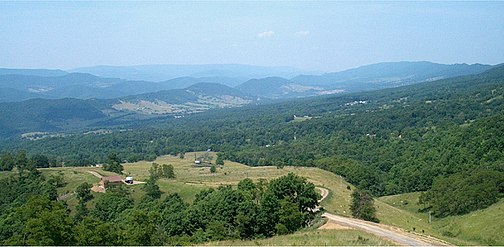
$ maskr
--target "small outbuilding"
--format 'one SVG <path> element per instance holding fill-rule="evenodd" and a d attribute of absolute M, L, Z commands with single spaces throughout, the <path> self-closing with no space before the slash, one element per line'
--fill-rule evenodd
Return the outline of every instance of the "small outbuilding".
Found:
<path fill-rule="evenodd" d="M 198 165 L 202 163 L 201 162 L 200 160 L 195 160 L 194 163 Z"/>
<path fill-rule="evenodd" d="M 119 176 L 111 176 L 107 177 L 102 177 L 100 183 L 100 184 L 104 189 L 105 187 L 105 183 L 112 183 L 119 184 L 123 182 L 122 178 Z"/>

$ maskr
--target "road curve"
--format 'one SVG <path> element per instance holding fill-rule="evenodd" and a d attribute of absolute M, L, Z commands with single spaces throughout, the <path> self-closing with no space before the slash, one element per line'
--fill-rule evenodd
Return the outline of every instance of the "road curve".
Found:
<path fill-rule="evenodd" d="M 394 228 L 390 226 L 362 220 L 351 218 L 339 216 L 325 212 L 322 216 L 340 225 L 345 226 L 356 229 L 362 230 L 375 235 L 391 241 L 400 245 L 409 246 L 447 246 L 451 244 L 435 238 L 426 236 L 409 233 Z M 328 196 L 329 192 L 327 189 L 321 188 L 319 187 L 322 197 L 319 202 L 323 200 Z"/>

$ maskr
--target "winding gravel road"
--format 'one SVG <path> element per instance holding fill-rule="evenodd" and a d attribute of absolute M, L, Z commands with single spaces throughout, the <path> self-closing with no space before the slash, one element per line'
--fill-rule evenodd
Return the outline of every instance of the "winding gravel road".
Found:
<path fill-rule="evenodd" d="M 402 230 L 394 228 L 390 226 L 361 220 L 357 219 L 339 216 L 325 212 L 322 216 L 339 225 L 361 230 L 375 235 L 391 241 L 400 245 L 407 246 L 448 246 L 452 244 L 432 237 L 421 235 L 414 234 L 406 232 Z M 324 200 L 328 196 L 329 192 L 326 188 L 318 188 L 321 192 L 322 197 L 320 201 Z"/>

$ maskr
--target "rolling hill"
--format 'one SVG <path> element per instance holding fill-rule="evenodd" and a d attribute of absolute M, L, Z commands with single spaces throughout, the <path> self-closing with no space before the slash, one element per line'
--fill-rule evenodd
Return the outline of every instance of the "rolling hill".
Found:
<path fill-rule="evenodd" d="M 0 102 L 16 102 L 36 98 L 56 99 L 67 98 L 89 99 L 93 98 L 102 99 L 109 99 L 173 89 L 183 89 L 198 83 L 217 83 L 236 88 L 247 94 L 263 99 L 277 99 L 294 98 L 346 92 L 367 91 L 429 81 L 462 75 L 479 73 L 492 67 L 488 65 L 468 65 L 464 64 L 448 65 L 437 64 L 426 62 L 400 62 L 369 65 L 345 71 L 320 75 L 299 75 L 289 80 L 285 79 L 305 72 L 299 70 L 281 67 L 268 67 L 237 65 L 151 65 L 124 67 L 102 66 L 74 70 L 70 73 L 60 70 L 0 69 Z"/>
<path fill-rule="evenodd" d="M 317 95 L 322 89 L 318 87 L 308 86 L 304 86 L 293 82 L 287 79 L 280 77 L 266 77 L 268 78 L 256 79 L 252 79 L 245 82 L 235 87 L 239 90 L 248 94 L 263 98 L 276 99 L 286 98 L 303 97 Z"/>
<path fill-rule="evenodd" d="M 179 65 L 161 64 L 159 65 L 118 66 L 100 66 L 77 68 L 70 72 L 90 73 L 98 76 L 119 78 L 131 80 L 164 81 L 180 77 L 222 77 L 235 78 L 239 81 L 245 81 L 249 79 L 273 76 L 292 77 L 304 73 L 313 73 L 306 71 L 288 67 L 271 67 L 235 64 L 219 64 L 197 65 Z"/>
<path fill-rule="evenodd" d="M 85 100 L 69 98 L 59 99 L 32 99 L 20 102 L 0 103 L 0 124 L 2 128 L 0 136 L 6 137 L 35 132 L 53 132 L 82 130 L 88 128 L 92 128 L 137 125 L 136 121 L 144 119 L 175 116 L 180 117 L 190 114 L 206 111 L 210 109 L 236 107 L 242 106 L 253 102 L 252 97 L 238 90 L 217 83 L 199 83 L 183 89 L 166 90 L 155 92 L 128 96 L 112 99 L 91 99 Z M 88 87 L 77 85 L 70 89 L 75 90 L 82 95 L 88 93 Z"/>
<path fill-rule="evenodd" d="M 153 161 L 158 155 L 183 153 L 195 150 L 215 150 L 228 160 L 251 166 L 277 166 L 269 168 L 277 171 L 294 166 L 305 167 L 316 167 L 341 176 L 357 187 L 369 190 L 377 196 L 395 195 L 402 200 L 382 198 L 377 200 L 378 212 L 377 216 L 386 224 L 404 227 L 410 231 L 420 234 L 433 234 L 457 244 L 501 244 L 500 225 L 491 223 L 489 219 L 501 221 L 502 192 L 498 203 L 461 215 L 454 215 L 443 218 L 436 218 L 434 224 L 426 223 L 425 214 L 417 211 L 430 209 L 423 205 L 412 211 L 414 200 L 399 194 L 432 190 L 433 182 L 470 172 L 487 172 L 500 173 L 504 172 L 502 151 L 504 132 L 502 126 L 504 107 L 504 66 L 497 66 L 479 74 L 463 76 L 374 91 L 316 97 L 259 105 L 249 105 L 239 108 L 210 111 L 181 118 L 156 118 L 142 122 L 131 121 L 143 126 L 135 129 L 131 128 L 121 131 L 105 131 L 95 134 L 78 134 L 32 141 L 7 140 L 1 144 L 3 149 L 27 149 L 30 154 L 44 154 L 67 165 L 92 164 L 106 161 L 108 153 L 114 152 L 123 159 L 132 160 L 147 159 Z M 220 92 L 240 94 L 236 90 L 213 84 L 199 84 L 184 90 L 190 96 L 206 90 L 209 98 Z M 327 204 L 328 210 L 348 215 L 346 208 Z M 74 116 L 89 121 L 98 120 L 92 110 L 87 114 Z M 98 109 L 111 101 L 86 101 Z M 219 176 L 230 177 L 227 173 L 216 176 L 204 176 L 209 180 Z M 151 95 L 149 100 L 158 100 L 163 95 Z M 481 216 L 481 221 L 473 220 L 473 216 Z M 247 178 L 248 173 L 237 173 Z M 475 224 L 462 227 L 457 224 Z M 305 116 L 300 120 L 292 116 Z M 114 110 L 123 114 L 127 112 Z M 248 168 L 257 171 L 261 169 Z"/>
<path fill-rule="evenodd" d="M 225 108 L 242 106 L 253 102 L 251 97 L 235 89 L 216 83 L 199 83 L 183 89 L 177 89 L 161 91 L 157 92 L 124 97 L 119 99 L 117 103 L 112 106 L 114 109 L 121 110 L 131 111 L 143 114 L 176 114 L 181 115 L 202 112 L 214 108 Z"/>
<path fill-rule="evenodd" d="M 301 75 L 291 79 L 293 82 L 308 86 L 317 86 L 329 89 L 340 89 L 347 92 L 366 91 L 394 87 L 407 85 L 417 83 L 449 78 L 452 77 L 480 73 L 491 68 L 489 65 L 475 64 L 471 65 L 463 64 L 455 64 L 451 65 L 439 64 L 428 62 L 390 62 L 388 63 L 381 63 L 364 66 L 339 72 L 323 74 L 318 76 L 310 75 Z"/>

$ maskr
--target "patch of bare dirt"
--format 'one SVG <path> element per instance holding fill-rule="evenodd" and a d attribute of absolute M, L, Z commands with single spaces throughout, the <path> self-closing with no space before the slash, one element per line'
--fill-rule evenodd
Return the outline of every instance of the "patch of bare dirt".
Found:
<path fill-rule="evenodd" d="M 338 230 L 353 229 L 350 227 L 341 225 L 333 221 L 329 220 L 325 224 L 318 228 L 319 229 L 323 229 Z"/>

